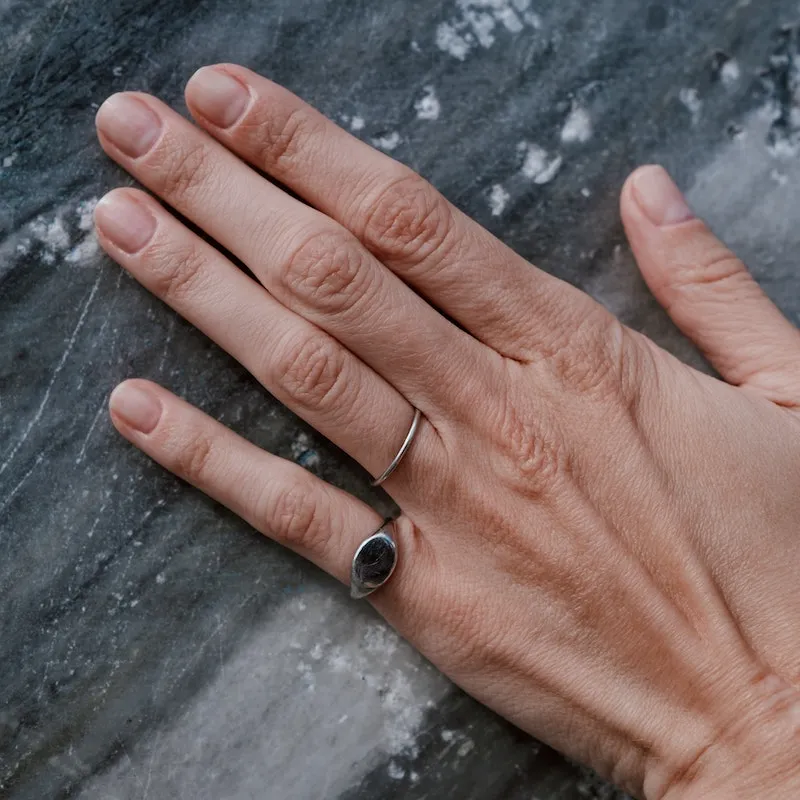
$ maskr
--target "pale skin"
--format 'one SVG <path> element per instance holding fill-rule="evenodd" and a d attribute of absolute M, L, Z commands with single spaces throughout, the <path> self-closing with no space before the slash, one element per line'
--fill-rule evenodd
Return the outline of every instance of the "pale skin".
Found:
<path fill-rule="evenodd" d="M 738 261 L 692 213 L 663 169 L 649 166 L 635 172 L 622 190 L 621 215 L 641 271 L 657 299 L 715 367 L 721 379 L 700 374 L 625 326 L 588 296 L 533 267 L 453 206 L 414 172 L 355 139 L 283 88 L 239 66 L 219 65 L 196 72 L 185 90 L 194 126 L 152 96 L 116 94 L 97 113 L 99 140 L 107 153 L 146 187 L 250 267 L 252 278 L 177 220 L 150 195 L 135 189 L 114 189 L 96 208 L 96 225 L 104 250 L 143 284 L 240 361 L 275 396 L 377 476 L 393 458 L 417 406 L 425 415 L 417 440 L 385 488 L 403 511 L 395 526 L 401 560 L 393 577 L 368 600 L 415 646 L 465 690 L 521 727 L 647 800 L 797 798 L 800 788 L 800 333 L 783 317 Z M 353 551 L 383 521 L 366 504 L 249 442 L 148 380 L 129 380 L 116 388 L 110 402 L 112 420 L 123 435 L 161 464 L 235 511 L 259 530 L 347 583 Z M 267 181 L 249 165 L 267 173 L 305 202 Z"/>

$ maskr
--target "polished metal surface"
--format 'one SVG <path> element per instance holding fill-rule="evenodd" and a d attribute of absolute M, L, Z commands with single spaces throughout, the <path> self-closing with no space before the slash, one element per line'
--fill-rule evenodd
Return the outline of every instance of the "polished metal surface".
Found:
<path fill-rule="evenodd" d="M 361 544 L 354 555 L 351 570 L 351 597 L 355 599 L 364 598 L 385 584 L 391 576 L 396 566 L 398 557 L 397 545 L 391 535 L 391 522 L 388 522 Z"/>
<path fill-rule="evenodd" d="M 372 483 L 373 486 L 380 486 L 391 476 L 398 467 L 410 448 L 418 430 L 422 415 L 420 409 L 415 409 L 415 411 L 411 426 L 405 439 L 398 452 L 392 461 L 383 473 L 376 479 Z"/>

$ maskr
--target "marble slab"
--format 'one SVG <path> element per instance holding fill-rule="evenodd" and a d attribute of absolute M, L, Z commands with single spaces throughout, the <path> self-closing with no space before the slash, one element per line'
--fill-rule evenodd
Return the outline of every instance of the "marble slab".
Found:
<path fill-rule="evenodd" d="M 267 395 L 239 366 L 100 255 L 91 230 L 91 209 L 106 190 L 131 181 L 101 154 L 94 137 L 93 114 L 106 95 L 125 88 L 154 92 L 183 111 L 182 86 L 198 66 L 219 61 L 239 61 L 287 85 L 346 127 L 426 175 L 455 203 L 535 263 L 591 292 L 628 322 L 693 364 L 701 361 L 646 293 L 625 244 L 616 206 L 624 176 L 637 164 L 659 160 L 675 173 L 696 208 L 749 263 L 767 291 L 796 323 L 800 318 L 800 159 L 797 149 L 797 0 L 637 2 L 633 0 L 442 0 L 387 2 L 304 0 L 0 0 L 0 717 L 0 796 L 22 800 L 49 798 L 231 798 L 444 798 L 570 800 L 613 797 L 613 790 L 502 721 L 457 690 L 342 587 L 262 538 L 226 511 L 156 467 L 113 433 L 104 408 L 115 383 L 133 374 L 157 380 L 255 442 L 386 509 L 388 500 L 369 488 L 366 474 Z"/>

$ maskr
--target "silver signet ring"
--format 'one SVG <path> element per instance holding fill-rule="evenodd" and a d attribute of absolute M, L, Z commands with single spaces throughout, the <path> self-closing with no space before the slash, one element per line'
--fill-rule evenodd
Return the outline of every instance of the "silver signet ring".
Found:
<path fill-rule="evenodd" d="M 398 558 L 397 546 L 391 535 L 391 521 L 383 525 L 379 530 L 361 543 L 354 556 L 351 569 L 351 597 L 355 599 L 364 598 L 385 584 L 391 576 L 396 566 Z"/>

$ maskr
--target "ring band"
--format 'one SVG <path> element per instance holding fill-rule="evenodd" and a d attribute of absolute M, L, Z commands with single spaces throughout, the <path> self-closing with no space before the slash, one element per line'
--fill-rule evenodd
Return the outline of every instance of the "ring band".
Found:
<path fill-rule="evenodd" d="M 351 598 L 360 599 L 369 595 L 385 584 L 391 576 L 396 566 L 398 558 L 397 546 L 391 534 L 392 522 L 387 520 L 376 532 L 362 542 L 354 555 L 351 568 Z"/>
<path fill-rule="evenodd" d="M 398 467 L 411 446 L 418 430 L 422 415 L 421 411 L 415 408 L 414 417 L 407 435 L 397 454 L 383 473 L 371 483 L 376 487 L 382 485 L 394 472 Z"/>

